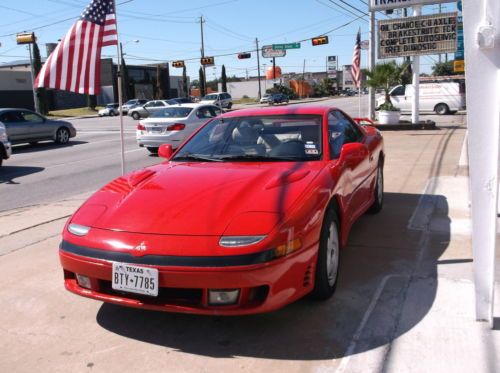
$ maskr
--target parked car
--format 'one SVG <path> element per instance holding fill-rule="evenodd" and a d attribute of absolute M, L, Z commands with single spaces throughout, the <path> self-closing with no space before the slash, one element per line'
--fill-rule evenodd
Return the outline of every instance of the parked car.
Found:
<path fill-rule="evenodd" d="M 151 114 L 168 106 L 177 104 L 177 102 L 173 100 L 152 100 L 141 106 L 137 106 L 132 108 L 128 111 L 128 115 L 132 117 L 137 120 L 149 117 Z"/>
<path fill-rule="evenodd" d="M 105 116 L 112 116 L 119 115 L 119 104 L 117 103 L 109 103 L 111 104 L 107 104 L 104 108 L 99 110 L 98 113 L 98 114 L 100 117 Z"/>
<path fill-rule="evenodd" d="M 0 124 L 0 166 L 2 165 L 3 161 L 4 160 L 8 159 L 11 155 L 12 149 L 10 142 L 9 142 L 5 126 L 1 123 Z"/>
<path fill-rule="evenodd" d="M 124 114 L 128 114 L 128 111 L 133 108 L 139 106 L 141 106 L 147 103 L 149 101 L 145 99 L 131 99 L 122 105 L 122 111 Z"/>
<path fill-rule="evenodd" d="M 439 115 L 449 114 L 465 108 L 465 85 L 458 82 L 429 82 L 419 84 L 419 103 L 420 111 L 425 112 L 434 112 Z M 411 111 L 413 99 L 414 90 L 412 85 L 398 85 L 392 89 L 389 93 L 391 97 L 391 103 L 402 111 Z M 377 107 L 381 105 L 385 100 L 385 96 L 382 96 L 377 99 Z"/>
<path fill-rule="evenodd" d="M 233 104 L 231 95 L 228 93 L 210 93 L 202 98 L 199 103 L 208 104 L 212 104 L 220 107 L 223 108 L 231 109 L 231 108 Z"/>
<path fill-rule="evenodd" d="M 35 144 L 39 141 L 48 140 L 52 140 L 59 144 L 66 144 L 71 138 L 76 136 L 76 130 L 70 122 L 59 120 L 54 120 L 48 119 L 41 115 L 30 110 L 24 109 L 8 108 L 0 109 L 0 122 L 4 124 L 6 129 L 7 135 L 12 144 L 25 143 Z"/>
<path fill-rule="evenodd" d="M 281 93 L 276 93 L 272 94 L 267 94 L 262 97 L 260 101 L 260 103 L 267 103 L 271 105 L 276 104 L 284 103 L 288 103 L 289 101 L 288 97 L 285 95 Z"/>
<path fill-rule="evenodd" d="M 332 296 L 336 288 L 339 266 L 339 252 L 345 248 L 352 225 L 366 211 L 379 212 L 383 204 L 383 168 L 385 156 L 382 135 L 372 126 L 359 127 L 346 113 L 330 106 L 304 106 L 245 109 L 226 113 L 209 121 L 173 153 L 171 144 L 160 145 L 159 154 L 167 161 L 119 177 L 91 196 L 68 221 L 63 231 L 59 254 L 64 273 L 64 283 L 67 290 L 85 297 L 124 306 L 164 311 L 216 315 L 238 315 L 274 311 L 309 294 L 322 301 Z"/>
<path fill-rule="evenodd" d="M 137 126 L 136 137 L 138 145 L 142 147 L 146 147 L 151 153 L 157 153 L 159 146 L 163 144 L 171 144 L 173 148 L 177 148 L 184 140 L 208 120 L 221 114 L 222 112 L 220 108 L 214 105 L 198 104 L 180 104 L 163 108 L 155 112 L 148 118 L 140 121 Z"/>

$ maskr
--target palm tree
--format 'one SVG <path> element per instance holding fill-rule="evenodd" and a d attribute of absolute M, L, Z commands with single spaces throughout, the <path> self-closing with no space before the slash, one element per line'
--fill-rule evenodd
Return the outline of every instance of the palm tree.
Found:
<path fill-rule="evenodd" d="M 399 65 L 394 61 L 378 63 L 373 70 L 363 70 L 363 73 L 367 76 L 366 85 L 376 89 L 380 88 L 384 90 L 385 96 L 385 101 L 383 105 L 385 110 L 397 110 L 392 104 L 389 92 L 392 86 L 402 83 L 403 76 L 410 65 L 410 63 L 406 62 L 401 65 Z"/>

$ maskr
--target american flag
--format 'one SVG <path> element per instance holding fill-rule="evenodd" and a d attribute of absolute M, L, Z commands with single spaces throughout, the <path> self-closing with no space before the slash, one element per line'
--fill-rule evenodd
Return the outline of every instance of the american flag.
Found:
<path fill-rule="evenodd" d="M 361 79 L 360 63 L 361 57 L 361 39 L 360 28 L 357 33 L 356 42 L 354 47 L 351 71 L 354 83 L 355 86 L 359 88 L 360 87 Z"/>
<path fill-rule="evenodd" d="M 35 80 L 35 88 L 41 87 L 54 88 L 84 94 L 98 95 L 100 90 L 100 76 L 101 48 L 105 46 L 117 45 L 118 41 L 115 13 L 114 0 L 92 0 L 83 12 L 77 21 L 70 29 L 48 58 Z"/>

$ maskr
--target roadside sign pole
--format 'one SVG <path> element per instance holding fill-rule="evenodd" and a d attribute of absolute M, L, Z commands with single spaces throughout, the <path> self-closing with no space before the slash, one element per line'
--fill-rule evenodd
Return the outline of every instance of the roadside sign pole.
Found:
<path fill-rule="evenodd" d="M 260 61 L 259 54 L 260 50 L 259 49 L 258 38 L 255 39 L 256 45 L 257 64 L 258 82 L 258 92 L 259 100 L 260 100 L 262 96 L 261 91 L 261 85 L 260 66 Z"/>
<path fill-rule="evenodd" d="M 31 48 L 32 44 L 28 44 L 27 46 L 29 51 L 30 63 L 31 69 L 32 87 L 34 102 L 34 106 L 35 112 L 40 113 L 40 111 L 38 101 L 36 94 L 36 91 L 34 83 L 35 81 L 34 67 L 32 53 Z"/>
<path fill-rule="evenodd" d="M 369 26 L 369 39 L 370 39 L 369 43 L 368 64 L 368 70 L 373 71 L 375 64 L 375 50 L 376 46 L 375 33 L 375 11 L 370 11 Z M 375 119 L 375 90 L 373 87 L 369 87 L 368 118 Z"/>
<path fill-rule="evenodd" d="M 413 77 L 412 82 L 414 90 L 413 94 L 412 109 L 412 124 L 419 124 L 419 93 L 420 71 L 420 56 L 416 55 L 413 58 L 413 64 L 412 69 Z M 413 6 L 413 16 L 421 16 L 421 6 Z"/>

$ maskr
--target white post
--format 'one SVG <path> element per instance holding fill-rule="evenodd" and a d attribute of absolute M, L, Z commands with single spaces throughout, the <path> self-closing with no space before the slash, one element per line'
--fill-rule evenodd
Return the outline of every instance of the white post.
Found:
<path fill-rule="evenodd" d="M 467 107 L 470 187 L 471 193 L 472 237 L 476 307 L 476 320 L 487 321 L 493 326 L 494 285 L 495 269 L 495 253 L 497 230 L 498 169 L 499 163 L 500 97 L 500 2 L 496 0 L 463 1 Z"/>
<path fill-rule="evenodd" d="M 413 62 L 412 71 L 413 73 L 412 82 L 414 93 L 413 91 L 412 112 L 412 124 L 419 124 L 419 88 L 420 76 L 419 78 L 420 72 L 420 56 L 413 56 Z M 421 6 L 413 6 L 413 16 L 421 16 Z"/>
<path fill-rule="evenodd" d="M 375 12 L 370 10 L 369 27 L 369 41 L 368 64 L 368 69 L 373 70 L 375 66 L 375 51 L 376 47 L 375 24 Z M 369 86 L 369 93 L 368 98 L 369 96 L 368 107 L 368 118 L 373 119 L 375 118 L 375 89 Z"/>
<path fill-rule="evenodd" d="M 118 58 L 117 71 L 118 79 L 117 83 L 118 95 L 119 110 L 120 130 L 120 137 L 121 159 L 121 175 L 124 175 L 125 171 L 125 161 L 124 138 L 124 132 L 123 117 L 122 106 L 123 102 L 122 93 L 122 74 L 121 67 L 123 55 L 122 45 L 119 39 L 119 35 L 117 25 L 118 24 L 117 19 L 116 2 L 114 2 L 114 9 L 116 25 L 117 39 L 117 48 Z"/>

